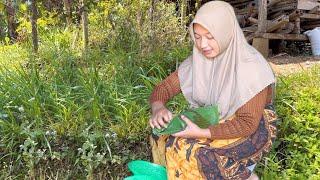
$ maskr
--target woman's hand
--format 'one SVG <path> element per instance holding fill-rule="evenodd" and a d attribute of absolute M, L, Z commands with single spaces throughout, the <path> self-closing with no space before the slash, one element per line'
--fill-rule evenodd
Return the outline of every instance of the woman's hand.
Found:
<path fill-rule="evenodd" d="M 166 124 L 170 122 L 172 118 L 172 113 L 165 107 L 163 103 L 159 102 L 155 102 L 151 104 L 152 110 L 152 116 L 150 120 L 149 119 L 149 123 L 152 128 L 156 128 L 161 129 L 161 127 L 165 127 L 167 126 Z"/>
<path fill-rule="evenodd" d="M 194 123 L 189 119 L 183 115 L 181 115 L 181 119 L 185 121 L 187 125 L 186 129 L 183 131 L 173 134 L 172 135 L 176 137 L 189 138 L 211 138 L 211 134 L 209 129 L 202 129 L 200 128 Z"/>

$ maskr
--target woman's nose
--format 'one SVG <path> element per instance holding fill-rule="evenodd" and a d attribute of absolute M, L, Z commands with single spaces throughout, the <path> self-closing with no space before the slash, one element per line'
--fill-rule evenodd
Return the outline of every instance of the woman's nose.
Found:
<path fill-rule="evenodd" d="M 201 48 L 206 48 L 208 45 L 208 39 L 205 37 L 203 37 L 201 43 Z"/>

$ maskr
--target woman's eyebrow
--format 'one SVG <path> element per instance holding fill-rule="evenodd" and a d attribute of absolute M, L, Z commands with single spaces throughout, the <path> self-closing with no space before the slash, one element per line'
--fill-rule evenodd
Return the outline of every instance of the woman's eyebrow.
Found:
<path fill-rule="evenodd" d="M 209 32 L 204 35 L 209 35 L 211 37 L 212 36 L 210 32 Z M 195 35 L 202 36 L 196 32 L 194 32 Z"/>

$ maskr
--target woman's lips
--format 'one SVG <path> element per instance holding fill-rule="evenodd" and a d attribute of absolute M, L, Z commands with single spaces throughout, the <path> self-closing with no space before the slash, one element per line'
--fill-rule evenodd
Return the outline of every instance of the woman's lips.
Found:
<path fill-rule="evenodd" d="M 210 54 L 212 51 L 213 50 L 205 50 L 202 52 L 206 55 Z"/>

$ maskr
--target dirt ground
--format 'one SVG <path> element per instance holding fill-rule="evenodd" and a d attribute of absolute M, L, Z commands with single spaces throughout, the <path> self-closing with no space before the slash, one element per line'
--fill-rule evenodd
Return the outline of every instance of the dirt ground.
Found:
<path fill-rule="evenodd" d="M 277 76 L 278 75 L 288 75 L 292 73 L 297 72 L 310 68 L 316 64 L 320 65 L 320 57 L 306 56 L 289 56 L 289 55 L 285 53 L 283 53 L 270 57 L 267 59 Z"/>

